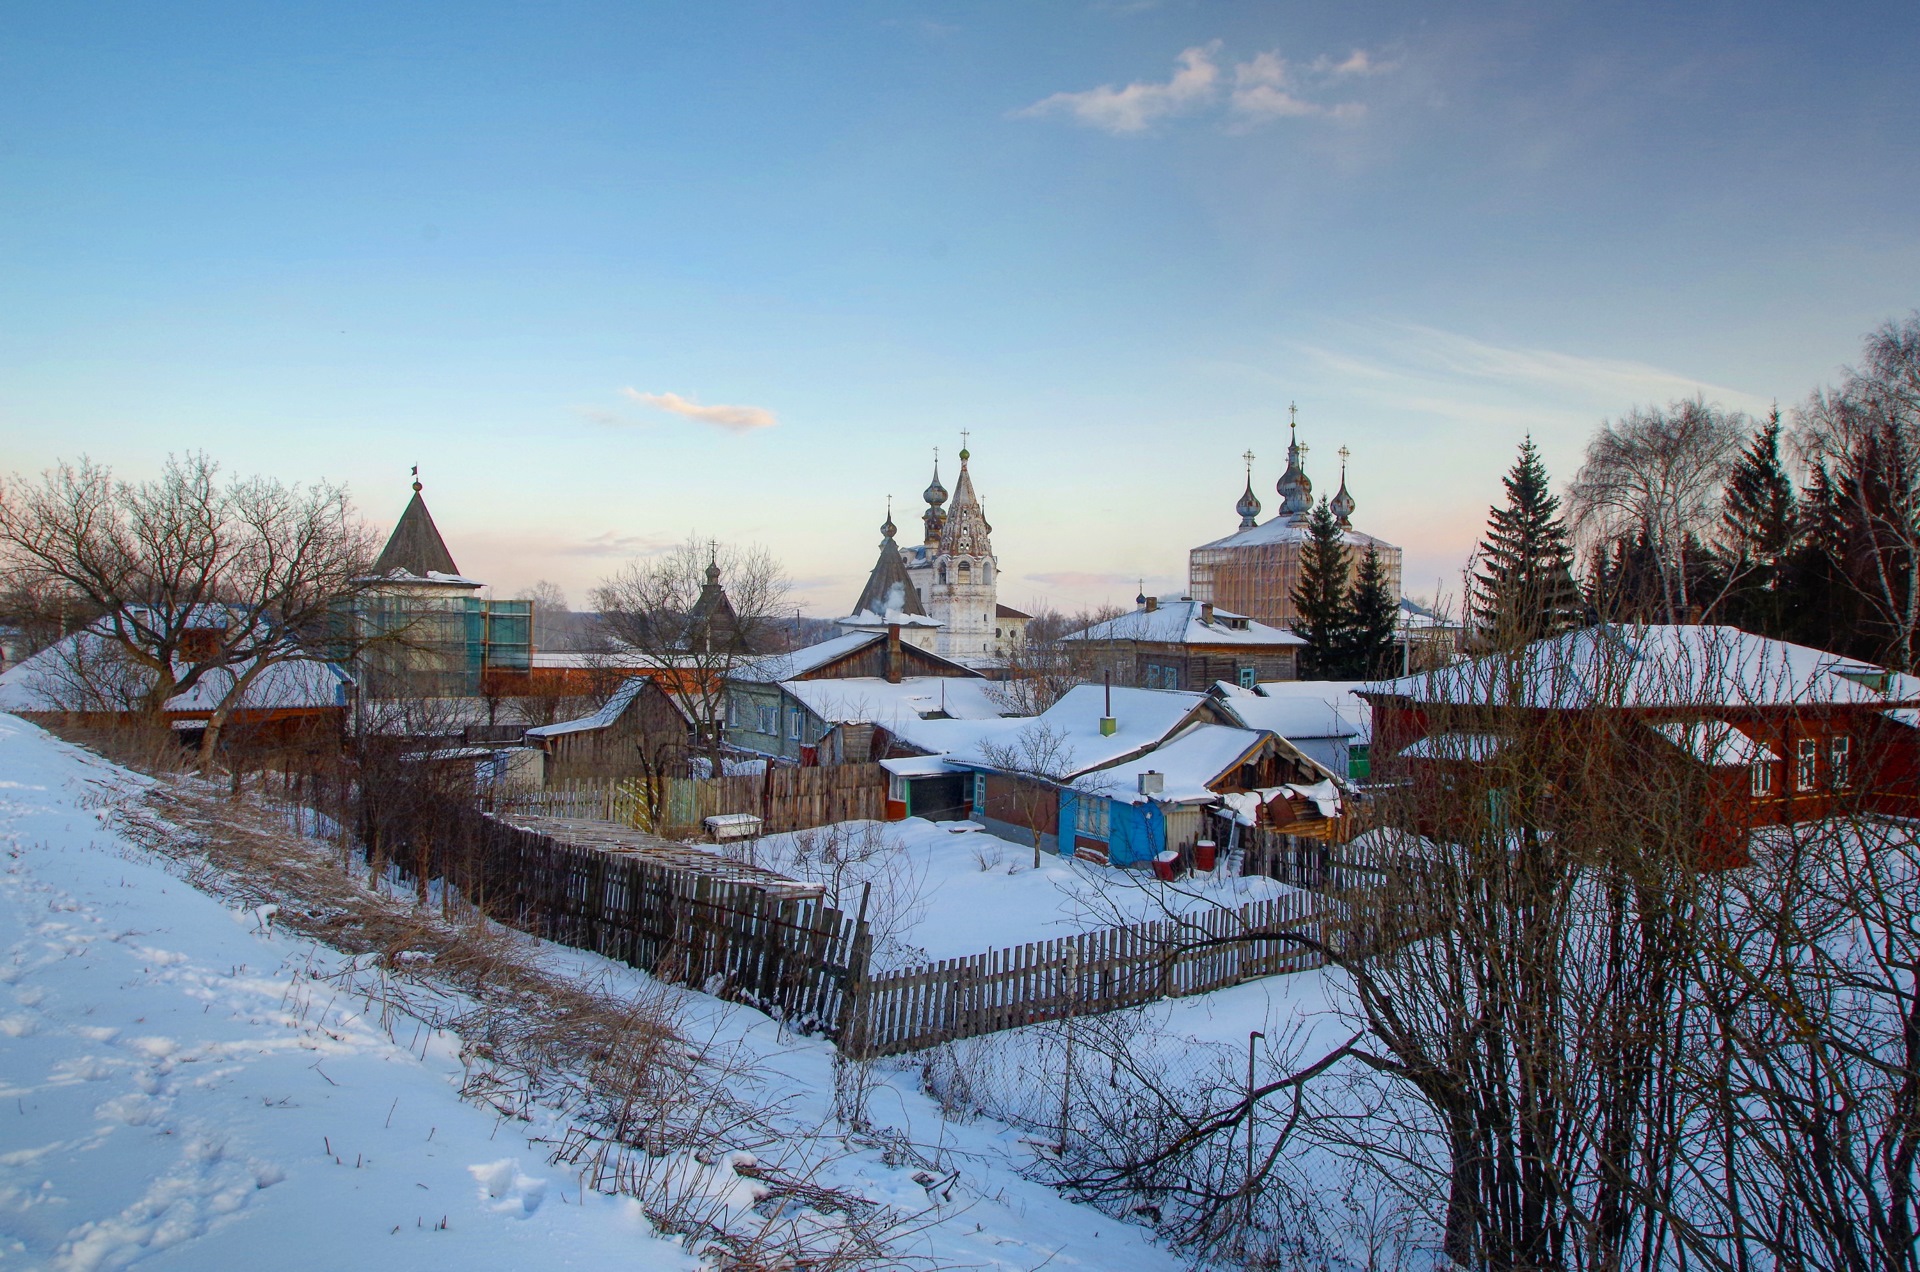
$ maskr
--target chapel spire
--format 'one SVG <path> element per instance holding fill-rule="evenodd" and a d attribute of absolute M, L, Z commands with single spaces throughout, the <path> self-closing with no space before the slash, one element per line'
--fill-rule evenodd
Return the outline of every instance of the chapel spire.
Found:
<path fill-rule="evenodd" d="M 968 466 L 970 451 L 963 445 L 960 454 L 961 467 L 940 539 L 940 553 L 951 556 L 986 557 L 992 554 L 989 537 L 991 529 L 974 489 Z"/>
<path fill-rule="evenodd" d="M 399 573 L 424 580 L 436 575 L 458 577 L 460 572 L 435 525 L 422 496 L 422 488 L 416 464 L 412 470 L 412 496 L 375 563 L 373 573 L 384 578 Z"/>

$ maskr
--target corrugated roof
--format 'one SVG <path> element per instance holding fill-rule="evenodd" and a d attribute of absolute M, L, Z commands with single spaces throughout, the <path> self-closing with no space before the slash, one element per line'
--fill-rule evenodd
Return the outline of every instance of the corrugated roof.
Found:
<path fill-rule="evenodd" d="M 1152 611 L 1142 607 L 1062 638 L 1077 641 L 1138 641 L 1147 643 L 1267 646 L 1299 646 L 1307 643 L 1300 636 L 1223 609 L 1214 608 L 1212 622 L 1202 621 L 1204 606 L 1200 601 L 1184 600 L 1160 600 Z M 1244 626 L 1229 625 L 1243 622 Z"/>

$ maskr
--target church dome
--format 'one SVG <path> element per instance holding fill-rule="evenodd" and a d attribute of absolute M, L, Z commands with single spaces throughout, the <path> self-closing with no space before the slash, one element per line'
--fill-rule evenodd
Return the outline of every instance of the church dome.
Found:
<path fill-rule="evenodd" d="M 1290 439 L 1287 455 L 1287 467 L 1276 484 L 1276 492 L 1281 496 L 1280 515 L 1296 521 L 1303 520 L 1312 509 L 1312 483 L 1305 473 L 1302 461 L 1306 448 L 1298 443 L 1296 426 L 1290 422 Z"/>
<path fill-rule="evenodd" d="M 936 460 L 932 479 L 929 485 L 923 493 L 923 499 L 931 506 L 936 508 L 947 500 L 948 492 L 942 484 L 938 471 L 938 465 Z"/>
<path fill-rule="evenodd" d="M 1257 524 L 1257 520 L 1262 509 L 1262 505 L 1251 489 L 1250 473 L 1245 489 L 1235 508 L 1241 519 L 1241 528 L 1250 528 Z"/>

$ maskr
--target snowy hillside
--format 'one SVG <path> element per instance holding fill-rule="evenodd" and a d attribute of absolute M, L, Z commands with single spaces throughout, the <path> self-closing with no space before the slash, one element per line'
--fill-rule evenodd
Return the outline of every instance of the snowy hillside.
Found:
<path fill-rule="evenodd" d="M 124 828 L 147 783 L 12 717 L 0 716 L 0 1174 L 0 1268 L 370 1268 L 436 1265 L 481 1268 L 689 1268 L 701 1265 L 677 1240 L 655 1235 L 635 1201 L 582 1188 L 572 1168 L 548 1164 L 567 1118 L 536 1106 L 521 1120 L 461 1099 L 462 1041 L 348 990 L 361 963 L 279 929 L 270 906 L 235 908 L 182 880 L 183 863 L 150 853 Z M 764 1155 L 804 1155 L 819 1186 L 848 1190 L 905 1219 L 894 1235 L 919 1267 L 1170 1269 L 1181 1264 L 1140 1230 L 1066 1201 L 1015 1173 L 1032 1151 L 1009 1128 L 984 1119 L 949 1125 L 908 1063 L 878 1070 L 866 1101 L 875 1130 L 853 1138 L 834 1119 L 834 1055 L 827 1043 L 787 1036 L 762 1015 L 672 991 L 680 1029 L 706 1044 L 736 1049 L 788 1136 Z M 518 942 L 551 971 L 635 995 L 666 993 L 647 977 L 588 955 Z M 739 1154 L 680 1166 L 716 1206 L 742 1212 L 759 1196 Z M 327 845 L 310 842 L 316 871 L 326 864 Z M 218 893 L 223 881 L 206 874 L 194 880 Z"/>

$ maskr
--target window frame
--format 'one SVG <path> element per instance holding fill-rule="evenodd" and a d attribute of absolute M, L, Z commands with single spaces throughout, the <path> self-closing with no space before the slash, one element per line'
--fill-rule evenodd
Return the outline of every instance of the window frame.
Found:
<path fill-rule="evenodd" d="M 977 814 L 984 815 L 987 804 L 987 778 L 985 773 L 974 771 L 970 801 L 970 810 Z"/>
<path fill-rule="evenodd" d="M 1812 791 L 1818 788 L 1820 740 L 1812 736 L 1804 736 L 1796 740 L 1795 788 L 1800 791 Z"/>
<path fill-rule="evenodd" d="M 1074 822 L 1076 835 L 1107 842 L 1111 842 L 1111 809 L 1109 801 L 1098 796 L 1080 795 L 1074 799 Z"/>
<path fill-rule="evenodd" d="M 1768 798 L 1774 795 L 1774 761 L 1763 759 L 1757 759 L 1750 764 L 1750 795 L 1754 798 Z"/>
<path fill-rule="evenodd" d="M 1851 736 L 1846 733 L 1829 736 L 1827 751 L 1831 786 L 1836 790 L 1846 790 L 1851 784 Z"/>
<path fill-rule="evenodd" d="M 760 702 L 757 706 L 757 732 L 765 736 L 779 738 L 779 712 L 776 705 Z"/>
<path fill-rule="evenodd" d="M 1254 689 L 1258 682 L 1258 671 L 1256 667 L 1250 666 L 1237 667 L 1236 675 L 1238 686 L 1244 689 Z"/>

